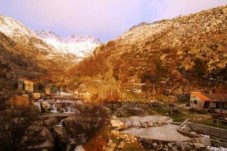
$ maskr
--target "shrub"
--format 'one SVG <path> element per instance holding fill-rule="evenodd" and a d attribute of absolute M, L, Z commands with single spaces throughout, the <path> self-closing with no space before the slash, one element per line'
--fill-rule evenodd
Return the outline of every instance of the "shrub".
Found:
<path fill-rule="evenodd" d="M 208 69 L 206 62 L 203 60 L 199 58 L 197 58 L 197 60 L 196 58 L 194 62 L 195 62 L 194 70 L 196 74 L 200 77 L 204 76 L 207 72 L 207 67 Z"/>

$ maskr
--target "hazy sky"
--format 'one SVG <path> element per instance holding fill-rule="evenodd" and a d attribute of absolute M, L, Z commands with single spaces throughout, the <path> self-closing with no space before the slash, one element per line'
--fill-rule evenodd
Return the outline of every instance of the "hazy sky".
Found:
<path fill-rule="evenodd" d="M 18 20 L 33 30 L 51 30 L 62 36 L 70 36 L 74 34 L 82 35 L 83 34 L 89 34 L 94 35 L 104 42 L 115 38 L 133 26 L 143 22 L 151 22 L 162 19 L 171 18 L 178 16 L 192 13 L 222 5 L 227 5 L 227 0 L 0 0 L 0 13 L 7 16 L 10 16 Z"/>

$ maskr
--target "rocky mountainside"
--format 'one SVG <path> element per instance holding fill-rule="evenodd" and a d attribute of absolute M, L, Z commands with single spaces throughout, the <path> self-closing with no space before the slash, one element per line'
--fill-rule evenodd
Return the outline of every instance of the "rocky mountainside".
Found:
<path fill-rule="evenodd" d="M 41 63 L 38 65 L 36 59 L 42 59 L 37 56 L 44 56 L 49 48 L 40 40 L 35 38 L 35 35 L 27 28 L 20 23 L 9 17 L 1 16 L 0 17 L 0 69 L 1 67 L 0 74 L 0 88 L 1 98 L 7 98 L 12 93 L 10 92 L 14 87 L 15 83 L 19 77 L 25 77 L 30 79 L 34 79 L 34 77 L 39 76 L 46 73 L 46 69 L 45 65 Z M 33 45 L 42 45 L 46 49 L 39 50 Z"/>
<path fill-rule="evenodd" d="M 11 39 L 4 34 L 0 32 L 0 100 L 9 98 L 14 92 L 11 91 L 15 89 L 15 85 L 18 79 L 18 78 L 25 77 L 34 80 L 36 77 L 37 79 L 41 76 L 43 76 L 48 73 L 47 72 L 47 68 L 44 68 L 44 65 L 41 64 L 43 63 L 37 64 L 36 59 L 38 58 L 34 57 L 31 57 L 32 53 L 34 53 L 35 52 L 26 53 L 26 54 L 20 51 L 22 47 L 18 45 Z M 42 56 L 43 51 L 39 53 L 35 53 L 39 56 Z M 23 51 L 27 51 L 29 49 L 25 48 L 24 47 Z"/>
<path fill-rule="evenodd" d="M 12 94 L 11 90 L 15 89 L 15 83 L 18 78 L 25 78 L 37 82 L 45 83 L 50 81 L 58 85 L 65 83 L 61 80 L 65 76 L 65 72 L 74 66 L 78 59 L 75 55 L 69 54 L 62 55 L 54 50 L 54 48 L 46 43 L 30 30 L 25 26 L 19 22 L 9 17 L 0 16 L 0 96 L 0 100 L 2 97 L 7 98 Z"/>
<path fill-rule="evenodd" d="M 152 23 L 142 23 L 132 28 L 127 32 L 123 34 L 113 41 L 109 41 L 106 45 L 101 46 L 96 49 L 93 56 L 81 62 L 77 68 L 77 72 L 85 76 L 102 77 L 114 77 L 123 88 L 131 90 L 135 89 L 137 83 L 144 83 L 142 89 L 149 94 L 152 90 L 152 83 L 155 83 L 156 94 L 176 94 L 198 90 L 207 91 L 212 91 L 216 90 L 220 87 L 220 91 L 226 89 L 227 75 L 227 18 L 227 6 L 223 6 L 186 16 L 180 16 L 170 20 L 163 20 Z M 88 67 L 92 64 L 94 68 L 85 69 L 84 67 Z"/>
<path fill-rule="evenodd" d="M 73 54 L 79 58 L 81 60 L 85 57 L 92 53 L 96 47 L 100 45 L 101 43 L 96 37 L 89 35 L 80 36 L 74 35 L 70 37 L 64 37 L 66 38 L 61 37 L 55 33 L 51 31 L 36 31 L 36 34 L 48 44 L 54 47 L 56 51 L 62 54 Z"/>

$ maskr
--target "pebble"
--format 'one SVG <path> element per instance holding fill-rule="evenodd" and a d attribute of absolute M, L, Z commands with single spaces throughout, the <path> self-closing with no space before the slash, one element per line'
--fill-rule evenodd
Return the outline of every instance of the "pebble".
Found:
<path fill-rule="evenodd" d="M 174 146 L 170 143 L 168 143 L 168 147 L 172 148 Z"/>
<path fill-rule="evenodd" d="M 212 147 L 208 146 L 207 149 L 210 151 L 227 151 L 227 148 L 219 147 Z"/>
<path fill-rule="evenodd" d="M 157 143 L 153 143 L 153 146 L 156 147 L 158 146 Z"/>
<path fill-rule="evenodd" d="M 118 146 L 119 149 L 121 149 L 125 146 L 125 142 L 123 141 L 121 142 L 120 143 Z"/>
<path fill-rule="evenodd" d="M 133 127 L 141 127 L 141 123 L 137 121 L 133 121 L 132 124 Z"/>
<path fill-rule="evenodd" d="M 178 151 L 177 146 L 176 148 L 175 146 L 171 148 L 172 150 L 173 151 Z"/>
<path fill-rule="evenodd" d="M 149 121 L 151 122 L 148 122 L 148 126 L 151 127 L 153 127 L 153 122 Z"/>
<path fill-rule="evenodd" d="M 116 144 L 115 143 L 111 143 L 108 145 L 112 148 L 115 148 Z"/>
<path fill-rule="evenodd" d="M 196 132 L 190 132 L 190 134 L 194 135 L 198 135 L 197 134 Z"/>
<path fill-rule="evenodd" d="M 132 122 L 131 121 L 128 121 L 124 122 L 124 125 L 127 127 L 131 127 L 132 126 Z"/>
<path fill-rule="evenodd" d="M 205 145 L 200 143 L 194 143 L 194 147 L 197 149 L 200 149 L 205 148 Z"/>

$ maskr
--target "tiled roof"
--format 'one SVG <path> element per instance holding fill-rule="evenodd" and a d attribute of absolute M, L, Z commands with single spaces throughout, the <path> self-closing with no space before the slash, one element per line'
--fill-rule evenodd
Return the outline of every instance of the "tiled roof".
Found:
<path fill-rule="evenodd" d="M 221 101 L 227 101 L 227 94 L 204 94 L 212 100 Z"/>
<path fill-rule="evenodd" d="M 227 101 L 227 94 L 212 94 L 206 93 L 196 92 L 192 92 L 194 95 L 204 101 Z"/>
<path fill-rule="evenodd" d="M 193 92 L 194 95 L 204 101 L 211 101 L 211 99 L 205 95 L 200 92 Z"/>

